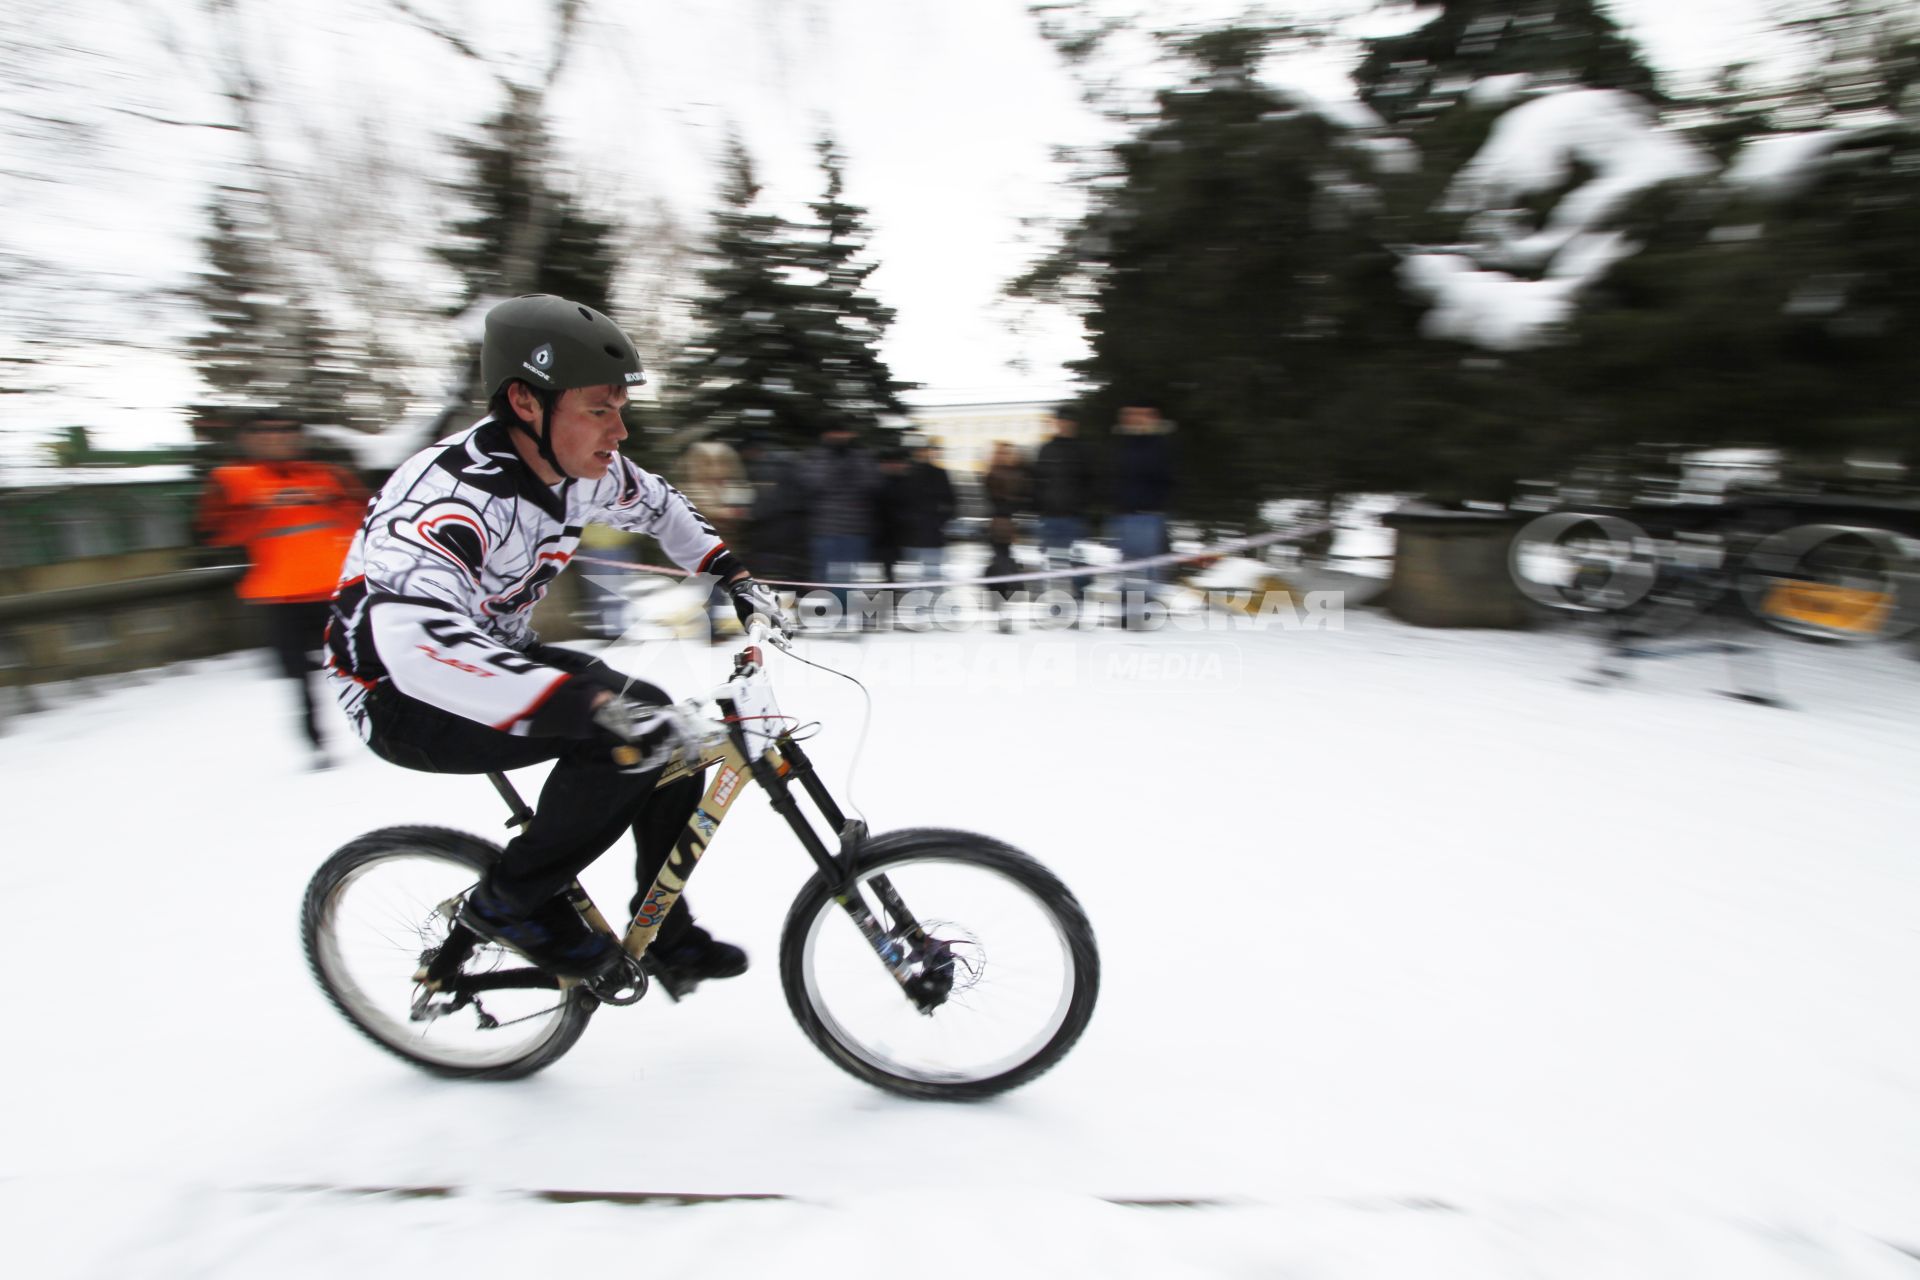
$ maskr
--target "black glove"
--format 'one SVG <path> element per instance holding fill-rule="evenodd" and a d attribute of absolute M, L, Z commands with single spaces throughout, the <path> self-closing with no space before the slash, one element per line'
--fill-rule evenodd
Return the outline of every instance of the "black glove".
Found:
<path fill-rule="evenodd" d="M 594 723 L 620 740 L 622 746 L 616 749 L 616 760 L 623 772 L 638 773 L 669 765 L 682 756 L 689 762 L 700 758 L 708 746 L 717 746 L 724 737 L 718 726 L 697 716 L 681 705 L 662 705 L 640 702 L 616 696 L 593 710 Z"/>
<path fill-rule="evenodd" d="M 752 617 L 761 616 L 769 626 L 784 635 L 791 635 L 794 630 L 794 620 L 770 588 L 745 575 L 726 584 L 742 627 L 750 628 Z"/>

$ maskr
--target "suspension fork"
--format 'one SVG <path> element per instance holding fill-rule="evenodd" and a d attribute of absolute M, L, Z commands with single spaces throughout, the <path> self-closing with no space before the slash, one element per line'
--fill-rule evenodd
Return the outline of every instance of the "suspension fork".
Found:
<path fill-rule="evenodd" d="M 786 819 L 822 871 L 836 887 L 835 898 L 890 966 L 902 958 L 888 953 L 895 949 L 854 887 L 854 866 L 869 836 L 865 822 L 847 818 L 818 775 L 809 757 L 789 735 L 783 734 L 776 740 L 780 766 L 766 765 L 764 774 L 757 767 L 755 775 L 773 799 L 775 809 Z M 888 878 L 880 873 L 868 881 L 898 929 L 916 949 L 924 946 L 928 937 Z M 791 795 L 787 774 L 796 779 L 840 839 L 839 858 L 835 858 L 808 824 Z"/>

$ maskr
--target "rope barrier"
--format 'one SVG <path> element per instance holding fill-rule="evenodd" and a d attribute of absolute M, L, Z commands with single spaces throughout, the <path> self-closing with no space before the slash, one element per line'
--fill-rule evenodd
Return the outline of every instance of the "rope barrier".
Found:
<path fill-rule="evenodd" d="M 1094 564 L 1009 575 L 933 580 L 861 582 L 820 582 L 762 579 L 767 585 L 805 589 L 925 589 L 975 586 L 1065 578 L 1081 578 L 1190 561 L 1205 560 L 1285 542 L 1301 542 L 1333 529 L 1330 524 L 1320 524 L 1301 530 L 1263 534 L 1220 544 L 1194 552 L 1172 552 L 1151 557 L 1108 564 Z M 573 557 L 578 562 L 666 576 L 691 577 L 696 575 L 680 569 L 577 554 Z"/>

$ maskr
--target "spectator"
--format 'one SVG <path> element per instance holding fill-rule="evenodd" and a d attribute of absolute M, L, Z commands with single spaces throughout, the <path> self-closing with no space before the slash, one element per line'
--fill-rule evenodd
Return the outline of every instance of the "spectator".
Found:
<path fill-rule="evenodd" d="M 721 441 L 707 440 L 690 445 L 682 457 L 682 489 L 687 497 L 706 517 L 723 539 L 731 543 L 750 513 L 753 494 L 742 460 L 732 447 Z"/>
<path fill-rule="evenodd" d="M 238 585 L 239 598 L 259 608 L 283 674 L 298 685 L 306 736 L 317 768 L 328 763 L 309 676 L 318 668 L 314 655 L 322 646 L 329 608 L 347 551 L 360 525 L 369 494 L 352 474 L 339 466 L 307 459 L 303 426 L 294 414 L 268 410 L 245 419 L 237 429 L 242 461 L 215 468 L 202 495 L 196 523 L 204 539 L 216 545 L 243 547 L 250 566 Z"/>
<path fill-rule="evenodd" d="M 992 447 L 984 483 L 991 516 L 1003 516 L 1013 520 L 1029 507 L 1031 491 L 1031 477 L 1015 446 L 1006 441 L 996 441 Z"/>
<path fill-rule="evenodd" d="M 737 535 L 749 515 L 753 493 L 740 457 L 729 445 L 714 439 L 690 444 L 681 460 L 682 489 L 686 498 L 704 515 L 712 531 L 730 545 L 737 545 Z M 717 641 L 737 629 L 730 595 L 716 579 L 708 606 L 711 637 Z"/>
<path fill-rule="evenodd" d="M 988 539 L 991 555 L 984 575 L 990 578 L 1010 576 L 1020 571 L 1011 551 L 1017 538 L 1017 520 L 1029 501 L 1030 477 L 1015 447 L 1007 441 L 996 441 L 991 452 L 985 485 L 989 506 Z M 992 586 L 990 598 L 995 600 L 1001 631 L 1011 631 L 1011 619 L 1003 607 L 1021 584 L 1003 581 Z"/>
<path fill-rule="evenodd" d="M 930 443 L 923 436 L 909 436 L 906 441 L 910 456 L 903 482 L 906 498 L 900 536 L 906 559 L 917 566 L 918 578 L 924 582 L 943 578 L 947 527 L 956 514 L 957 506 L 954 488 L 945 470 L 936 463 Z"/>
<path fill-rule="evenodd" d="M 878 462 L 882 482 L 874 506 L 873 545 L 883 578 L 892 581 L 900 579 L 896 567 L 903 559 L 904 530 L 911 515 L 911 496 L 907 488 L 909 461 L 907 452 L 902 446 L 892 445 L 881 450 Z"/>
<path fill-rule="evenodd" d="M 1170 437 L 1173 426 L 1153 404 L 1133 403 L 1122 408 L 1117 421 L 1113 457 L 1110 530 L 1124 563 L 1159 556 L 1166 551 L 1166 511 L 1172 487 L 1173 452 Z M 1143 590 L 1164 577 L 1162 565 L 1128 572 L 1127 579 Z M 1135 620 L 1129 611 L 1129 626 Z"/>
<path fill-rule="evenodd" d="M 882 478 L 872 456 L 856 443 L 853 430 L 837 426 L 822 433 L 819 445 L 803 458 L 800 472 L 806 496 L 814 581 L 848 583 L 872 560 L 871 533 Z M 843 587 L 833 591 L 844 613 L 848 600 L 848 590 Z"/>
<path fill-rule="evenodd" d="M 1078 437 L 1077 409 L 1064 404 L 1055 410 L 1052 437 L 1039 449 L 1034 466 L 1034 500 L 1040 519 L 1041 539 L 1050 569 L 1063 568 L 1075 563 L 1073 547 L 1087 535 L 1087 515 L 1095 495 L 1094 468 L 1087 442 Z M 1085 584 L 1083 577 L 1071 580 L 1072 590 L 1079 591 Z"/>
<path fill-rule="evenodd" d="M 753 494 L 745 526 L 745 545 L 757 565 L 767 574 L 766 581 L 774 584 L 804 580 L 809 574 L 807 496 L 800 472 L 800 458 L 793 451 L 758 436 L 749 436 L 741 445 L 740 452 Z"/>

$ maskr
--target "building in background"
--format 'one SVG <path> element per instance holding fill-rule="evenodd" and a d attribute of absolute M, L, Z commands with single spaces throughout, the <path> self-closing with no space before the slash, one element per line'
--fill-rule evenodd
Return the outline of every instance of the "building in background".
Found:
<path fill-rule="evenodd" d="M 1060 398 L 909 404 L 909 429 L 927 436 L 936 450 L 936 460 L 949 471 L 975 477 L 985 474 L 994 442 L 1007 441 L 1029 454 L 1047 438 L 1051 428 L 1052 411 Z"/>

